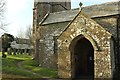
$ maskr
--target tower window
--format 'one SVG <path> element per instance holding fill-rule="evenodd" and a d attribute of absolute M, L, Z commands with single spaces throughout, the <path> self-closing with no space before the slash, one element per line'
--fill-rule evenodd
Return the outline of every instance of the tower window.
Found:
<path fill-rule="evenodd" d="M 57 40 L 58 36 L 53 36 L 54 44 L 54 54 L 56 54 L 58 49 L 57 50 L 58 46 Z"/>

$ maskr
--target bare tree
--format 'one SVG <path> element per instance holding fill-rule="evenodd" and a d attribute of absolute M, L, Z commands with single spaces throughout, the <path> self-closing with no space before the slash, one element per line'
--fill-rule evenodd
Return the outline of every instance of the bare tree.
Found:
<path fill-rule="evenodd" d="M 26 30 L 25 37 L 29 39 L 30 43 L 32 43 L 32 29 L 31 25 L 28 25 Z"/>
<path fill-rule="evenodd" d="M 21 27 L 17 32 L 17 37 L 20 38 L 25 38 L 31 40 L 32 38 L 32 29 L 31 25 L 28 25 L 24 31 Z"/>
<path fill-rule="evenodd" d="M 4 21 L 4 17 L 5 7 L 5 0 L 0 0 L 0 30 L 6 31 L 5 30 L 4 25 L 5 27 L 5 25 L 3 21 Z M 5 56 L 4 51 L 2 48 L 2 57 L 6 58 L 6 54 Z M 2 41 L 0 44 L 1 45 L 2 45 Z"/>
<path fill-rule="evenodd" d="M 20 38 L 25 38 L 25 32 L 23 28 L 22 30 L 21 26 L 17 32 L 17 37 Z"/>
<path fill-rule="evenodd" d="M 32 44 L 32 29 L 31 25 L 26 26 L 26 28 L 24 31 L 21 27 L 17 32 L 17 37 L 19 38 L 23 38 L 28 39 L 30 44 Z"/>
<path fill-rule="evenodd" d="M 4 20 L 5 7 L 5 0 L 0 0 L 0 29 L 5 30 L 4 26 L 7 26 L 7 24 L 3 22 Z"/>

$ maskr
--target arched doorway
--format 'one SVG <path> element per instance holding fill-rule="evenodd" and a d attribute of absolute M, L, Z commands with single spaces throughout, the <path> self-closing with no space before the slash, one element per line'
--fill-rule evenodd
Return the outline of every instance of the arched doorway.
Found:
<path fill-rule="evenodd" d="M 90 79 L 90 80 L 94 78 L 94 49 L 90 41 L 83 36 L 80 36 L 76 38 L 72 41 L 71 49 L 72 55 L 72 70 L 73 78 L 74 78 L 89 79 Z"/>

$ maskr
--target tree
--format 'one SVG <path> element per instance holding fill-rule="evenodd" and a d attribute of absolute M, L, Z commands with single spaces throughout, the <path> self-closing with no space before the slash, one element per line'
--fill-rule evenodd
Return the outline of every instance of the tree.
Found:
<path fill-rule="evenodd" d="M 8 50 L 7 49 L 11 47 L 10 44 L 10 42 L 14 41 L 14 36 L 6 33 L 5 33 L 1 36 L 2 40 L 2 57 L 5 58 L 6 58 L 6 54 L 4 53 Z"/>
<path fill-rule="evenodd" d="M 32 29 L 31 25 L 28 25 L 26 31 L 25 35 L 27 39 L 28 38 L 30 42 L 31 45 L 32 43 Z"/>
<path fill-rule="evenodd" d="M 3 22 L 4 18 L 5 8 L 5 0 L 0 0 L 0 29 L 5 30 L 4 26 L 8 25 L 7 24 Z"/>
<path fill-rule="evenodd" d="M 30 40 L 31 42 L 32 36 L 32 29 L 31 25 L 27 25 L 29 26 L 26 26 L 26 30 L 23 30 L 21 27 L 18 31 L 17 36 L 19 38 L 25 38 Z"/>
<path fill-rule="evenodd" d="M 10 42 L 14 41 L 14 36 L 10 34 L 5 33 L 1 36 L 2 40 L 2 49 L 5 51 L 7 51 L 7 47 L 8 48 L 12 47 L 10 46 Z"/>
<path fill-rule="evenodd" d="M 17 32 L 17 37 L 20 38 L 25 38 L 25 31 L 20 27 L 18 31 Z"/>

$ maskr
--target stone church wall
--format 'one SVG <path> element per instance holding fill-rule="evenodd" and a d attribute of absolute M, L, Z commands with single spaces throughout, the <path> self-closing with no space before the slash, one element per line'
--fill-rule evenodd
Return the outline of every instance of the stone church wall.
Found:
<path fill-rule="evenodd" d="M 40 26 L 41 30 L 40 28 L 41 32 L 40 30 L 41 34 L 40 37 L 40 41 L 39 46 L 40 44 L 39 49 L 39 60 L 40 58 L 39 62 L 40 60 L 40 66 L 42 66 L 50 68 L 57 68 L 57 54 L 54 50 L 55 48 L 54 44 L 55 46 L 54 38 L 59 35 L 60 35 L 60 34 L 65 28 L 69 22 L 65 22 L 63 23 L 57 23 L 48 25 Z"/>
<path fill-rule="evenodd" d="M 115 15 L 113 16 L 100 17 L 94 18 L 92 19 L 94 20 L 103 27 L 109 32 L 113 34 L 114 38 L 116 38 L 116 34 L 117 20 L 117 15 Z"/>
<path fill-rule="evenodd" d="M 117 40 L 117 30 L 116 32 L 117 28 L 116 30 L 117 26 L 117 19 L 118 19 L 117 15 L 113 15 L 115 16 L 109 16 L 103 17 L 93 18 L 96 22 L 106 29 L 107 31 L 111 33 L 113 38 L 115 39 L 111 41 L 113 42 L 111 43 L 112 45 L 111 44 L 112 48 L 109 50 L 113 53 L 111 54 L 112 60 L 112 65 L 114 69 L 116 64 L 117 66 L 116 62 L 117 64 L 117 57 L 115 56 L 119 56 L 116 54 L 118 53 L 117 48 L 117 42 L 116 44 Z M 120 40 L 120 36 L 119 34 L 119 38 Z M 119 46 L 120 46 L 120 45 L 119 44 Z M 113 58 L 114 58 L 114 59 L 113 60 Z M 113 70 L 113 72 L 114 72 L 114 71 Z"/>
<path fill-rule="evenodd" d="M 120 24 L 120 20 L 117 21 L 118 17 L 120 17 L 120 16 L 116 15 L 112 16 L 109 16 L 96 18 L 93 18 L 96 22 L 102 26 L 108 31 L 111 33 L 112 33 L 112 35 L 115 40 L 116 43 L 117 41 L 117 29 L 116 29 L 118 24 Z M 119 35 L 120 33 L 120 27 L 119 29 Z M 119 40 L 120 42 L 120 34 L 119 36 Z M 116 48 L 118 46 L 114 44 Z M 115 48 L 115 52 L 118 52 L 116 50 Z M 120 43 L 119 42 L 119 47 L 120 47 Z M 120 52 L 120 48 L 119 49 Z"/>
<path fill-rule="evenodd" d="M 64 30 L 66 25 L 68 25 L 69 22 L 65 22 L 63 23 L 57 23 L 46 25 L 40 26 L 41 30 L 40 33 L 41 31 L 40 43 L 39 50 L 40 54 L 39 52 L 40 56 L 39 55 L 40 59 L 39 57 L 40 61 L 39 59 L 40 62 L 40 65 L 51 68 L 56 68 L 57 66 L 57 55 L 54 50 L 54 40 L 53 36 L 57 36 Z M 117 26 L 116 21 L 117 20 L 116 16 L 111 16 L 107 17 L 103 17 L 93 18 L 93 20 L 100 24 L 102 26 L 107 30 L 112 33 L 113 32 L 115 32 L 116 28 L 116 24 Z M 116 34 L 113 34 L 113 36 L 116 36 Z M 51 28 L 48 28 L 49 27 Z"/>
<path fill-rule="evenodd" d="M 82 34 L 83 35 L 89 40 L 90 40 L 91 44 L 93 41 L 88 37 L 90 37 L 90 35 L 97 44 L 98 48 L 99 49 L 94 51 L 94 66 L 95 66 L 94 70 L 94 74 L 95 78 L 111 78 L 112 76 L 111 71 L 112 67 L 111 65 L 110 48 L 110 40 L 111 34 L 110 34 L 99 25 L 97 24 L 93 21 L 89 19 L 88 19 L 81 15 L 82 16 L 78 16 L 76 20 L 70 25 L 68 29 L 64 32 L 63 33 L 59 38 L 58 41 L 59 45 L 58 50 L 58 62 L 59 66 L 58 68 L 59 76 L 64 78 L 68 78 L 72 77 L 71 64 L 71 52 L 69 50 L 69 46 L 72 40 L 76 37 Z M 93 43 L 93 47 L 95 46 Z M 66 39 L 66 40 L 63 39 L 67 38 Z"/>

